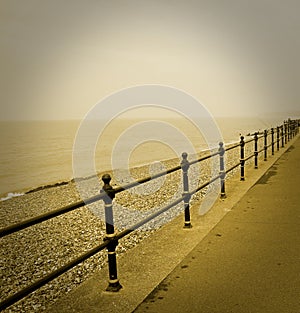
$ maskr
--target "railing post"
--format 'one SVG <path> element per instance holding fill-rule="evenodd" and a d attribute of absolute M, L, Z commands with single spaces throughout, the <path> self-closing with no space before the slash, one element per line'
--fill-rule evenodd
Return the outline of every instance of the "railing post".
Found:
<path fill-rule="evenodd" d="M 255 132 L 254 137 L 254 168 L 257 169 L 258 167 L 258 134 L 259 133 Z"/>
<path fill-rule="evenodd" d="M 184 218 L 185 216 L 184 228 L 190 228 L 192 227 L 191 223 L 190 214 L 190 206 L 189 204 L 191 196 L 189 192 L 189 191 L 188 170 L 190 166 L 188 159 L 187 161 L 188 154 L 185 152 L 182 153 L 182 158 L 181 165 L 183 177 L 183 187 L 184 207 Z"/>
<path fill-rule="evenodd" d="M 268 148 L 267 143 L 267 130 L 264 130 L 264 161 L 267 161 L 267 146 Z"/>
<path fill-rule="evenodd" d="M 241 136 L 240 139 L 240 148 L 241 146 L 240 153 L 240 158 L 241 172 L 241 176 L 240 180 L 243 181 L 245 180 L 244 173 L 244 167 L 245 163 L 244 156 L 244 148 L 245 144 L 244 140 L 244 136 Z"/>
<path fill-rule="evenodd" d="M 283 125 L 281 125 L 281 135 L 282 149 L 284 146 L 284 138 Z"/>
<path fill-rule="evenodd" d="M 112 202 L 115 196 L 115 192 L 112 186 L 110 185 L 111 177 L 109 174 L 104 174 L 102 177 L 104 184 L 102 191 L 106 192 L 106 196 L 103 198 L 105 206 L 105 214 L 106 232 L 106 236 L 103 240 L 111 240 L 107 247 L 108 253 L 109 280 L 109 284 L 105 291 L 115 292 L 119 291 L 122 287 L 119 281 L 117 274 L 117 267 L 116 254 L 115 249 L 119 242 L 115 239 L 114 224 L 113 211 L 113 207 Z"/>
<path fill-rule="evenodd" d="M 224 147 L 223 142 L 221 142 L 219 143 L 219 147 L 220 165 L 220 174 L 221 192 L 221 196 L 220 194 L 221 199 L 222 199 L 226 198 L 225 187 L 225 178 L 226 172 L 225 174 L 224 159 L 225 150 Z"/>
<path fill-rule="evenodd" d="M 272 126 L 271 131 L 271 143 L 272 143 L 271 147 L 272 151 L 272 155 L 274 155 L 274 129 Z"/>
<path fill-rule="evenodd" d="M 288 137 L 287 139 L 288 133 L 288 122 L 286 121 L 284 121 L 284 125 L 285 139 L 285 144 L 287 144 L 287 143 L 288 139 L 287 141 Z"/>
<path fill-rule="evenodd" d="M 280 143 L 279 134 L 279 126 L 277 126 L 277 151 L 279 151 L 279 141 Z"/>

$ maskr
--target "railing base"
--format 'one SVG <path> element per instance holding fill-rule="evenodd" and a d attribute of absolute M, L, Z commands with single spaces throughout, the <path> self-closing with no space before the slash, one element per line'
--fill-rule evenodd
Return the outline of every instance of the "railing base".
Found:
<path fill-rule="evenodd" d="M 185 222 L 183 228 L 187 229 L 192 228 L 192 226 L 191 222 Z"/>
<path fill-rule="evenodd" d="M 118 280 L 118 282 L 110 283 L 109 284 L 107 288 L 106 287 L 106 291 L 111 292 L 118 292 L 122 287 L 122 286 L 119 282 Z"/>

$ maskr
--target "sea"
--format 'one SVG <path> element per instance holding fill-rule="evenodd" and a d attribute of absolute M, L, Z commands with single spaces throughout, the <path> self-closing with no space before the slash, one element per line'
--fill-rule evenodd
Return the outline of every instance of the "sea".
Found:
<path fill-rule="evenodd" d="M 92 122 L 96 125 L 88 130 L 93 133 L 83 132 L 83 122 L 78 120 L 40 121 L 0 121 L 0 197 L 2 201 L 22 194 L 37 187 L 54 184 L 60 182 L 66 182 L 79 175 L 86 176 L 78 168 L 90 161 L 88 155 L 86 159 L 82 153 L 81 158 L 75 157 L 80 144 L 89 150 L 89 145 L 93 144 L 93 165 L 95 171 L 100 172 L 118 167 L 126 166 L 133 167 L 172 158 L 178 157 L 180 151 L 193 150 L 197 152 L 211 148 L 204 136 L 208 129 L 201 129 L 201 121 L 195 122 L 184 119 L 160 118 L 115 119 L 105 126 L 104 121 Z M 286 117 L 261 118 L 255 117 L 229 117 L 215 118 L 214 122 L 218 130 L 217 140 L 227 143 L 237 142 L 241 136 L 280 125 Z"/>

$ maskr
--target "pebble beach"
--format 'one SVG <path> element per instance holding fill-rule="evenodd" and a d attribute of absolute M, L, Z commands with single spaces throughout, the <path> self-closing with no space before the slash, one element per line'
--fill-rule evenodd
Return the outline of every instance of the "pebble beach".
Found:
<path fill-rule="evenodd" d="M 103 200 L 94 203 L 7 236 L 0 239 L 1 245 L 1 301 L 85 252 L 100 244 L 105 236 L 104 209 Z M 156 210 L 164 206 L 182 195 L 182 174 L 180 170 L 163 177 L 117 194 L 114 203 L 115 232 L 120 231 L 133 225 Z M 0 202 L 0 216 L 1 228 L 81 200 L 83 196 L 82 191 L 78 192 L 77 183 L 73 180 L 67 183 L 46 188 L 40 188 L 22 196 L 13 198 Z M 91 276 L 94 272 L 102 269 L 107 262 L 107 251 L 103 250 L 75 267 L 17 303 L 8 308 L 3 312 L 42 312 L 57 299 L 62 297 Z M 121 255 L 149 236 L 166 223 L 183 212 L 183 204 L 181 203 L 154 220 L 120 240 L 117 249 L 117 256 Z M 189 170 L 190 190 L 211 178 L 212 166 L 210 159 L 192 166 Z M 149 166 L 142 166 L 129 170 L 133 179 L 138 179 L 149 176 Z M 180 159 L 166 160 L 156 166 L 156 171 L 180 165 Z M 238 149 L 234 149 L 228 152 L 226 166 L 229 167 L 238 162 Z M 204 197 L 207 189 L 203 189 L 192 197 L 191 204 L 198 202 Z M 88 188 L 87 196 L 99 194 L 99 190 L 93 190 L 94 187 L 87 184 Z M 114 179 L 115 173 L 109 172 L 113 178 L 110 184 L 114 187 L 119 186 L 121 182 Z M 98 179 L 101 185 L 101 177 L 103 173 L 99 173 Z M 126 180 L 122 180 L 122 184 L 126 184 Z"/>

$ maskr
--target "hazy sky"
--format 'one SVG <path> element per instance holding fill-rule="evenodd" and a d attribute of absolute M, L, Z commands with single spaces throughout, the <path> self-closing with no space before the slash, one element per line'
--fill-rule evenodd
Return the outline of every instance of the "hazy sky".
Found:
<path fill-rule="evenodd" d="M 176 87 L 194 96 L 210 110 L 213 115 L 257 114 L 261 116 L 284 111 L 300 111 L 300 61 L 300 0 L 245 0 L 149 1 L 57 0 L 0 0 L 0 85 L 1 119 L 61 119 L 70 118 L 81 119 L 102 98 L 120 89 L 141 84 L 161 84 Z"/>

